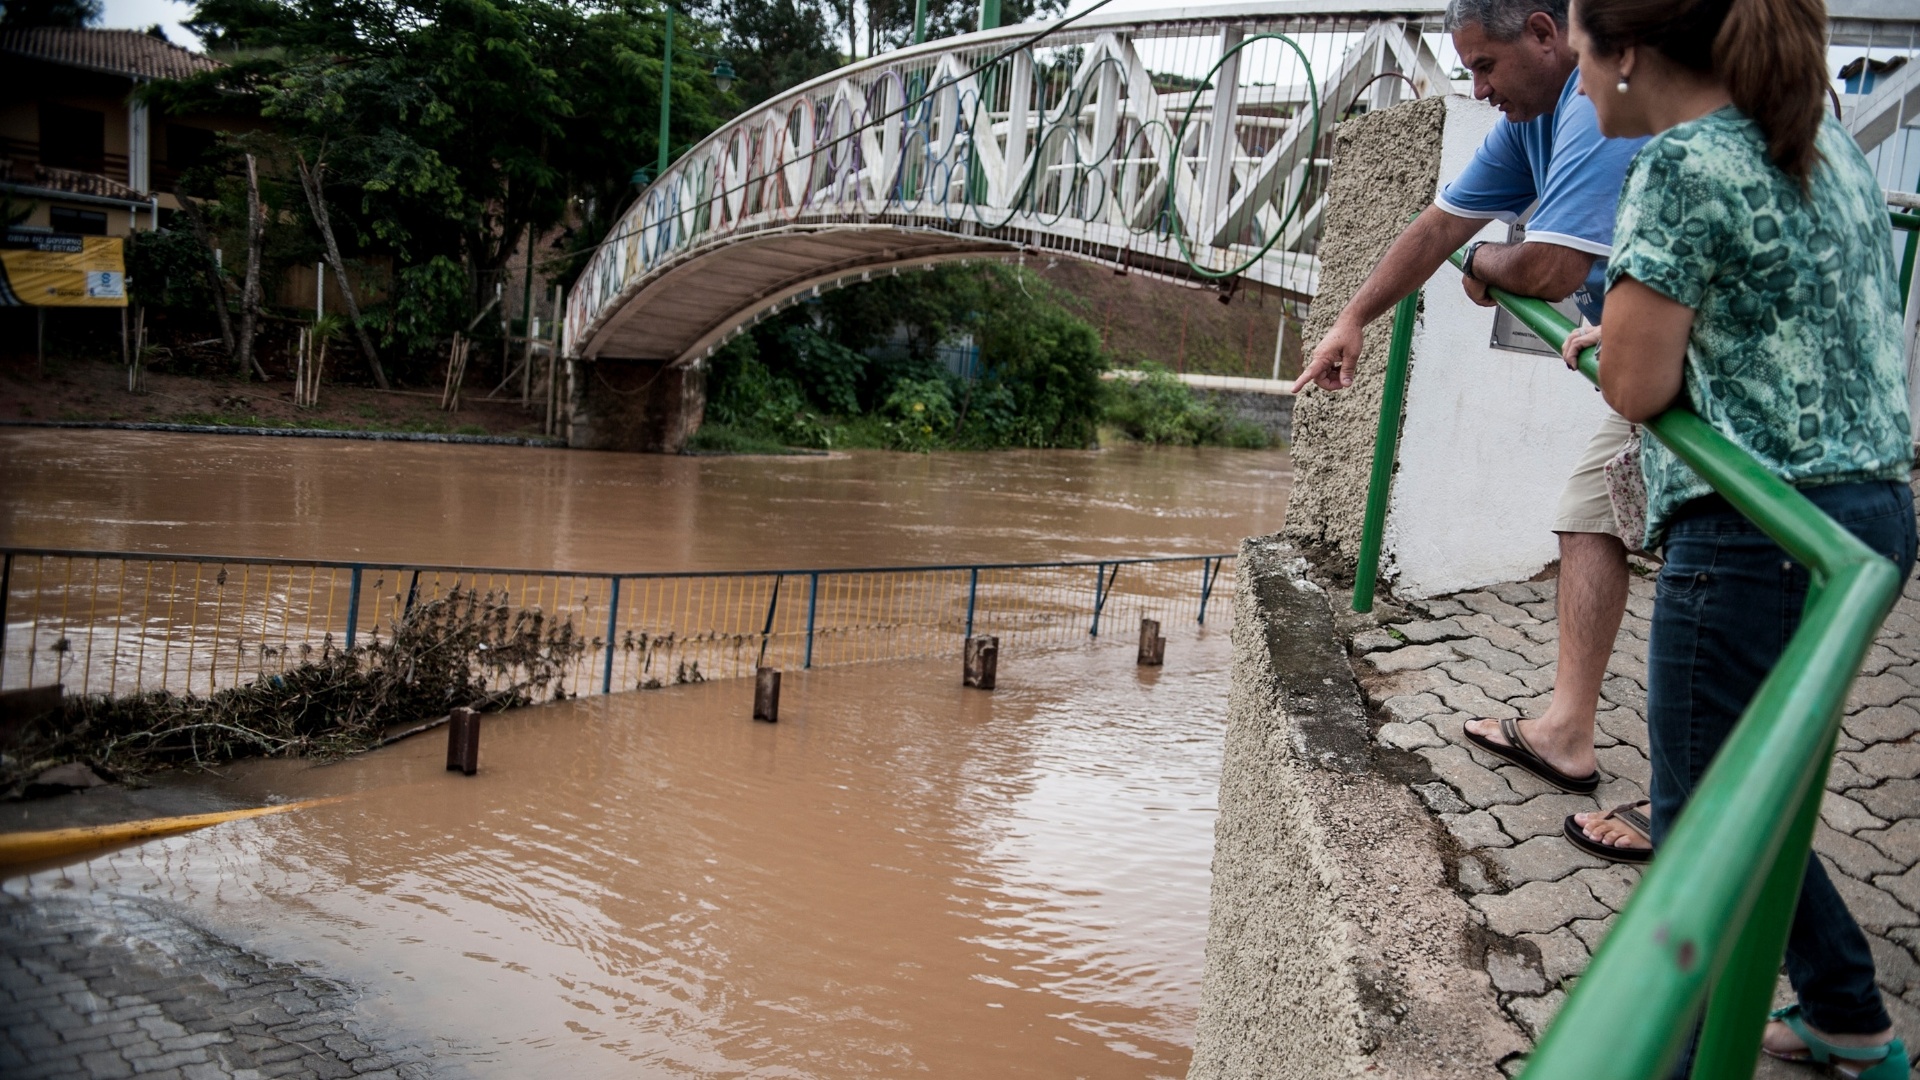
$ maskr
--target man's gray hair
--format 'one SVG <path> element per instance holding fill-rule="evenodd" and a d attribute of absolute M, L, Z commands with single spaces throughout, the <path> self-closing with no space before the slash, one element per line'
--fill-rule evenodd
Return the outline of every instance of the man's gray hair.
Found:
<path fill-rule="evenodd" d="M 1520 37 L 1530 16 L 1536 12 L 1546 13 L 1562 28 L 1566 28 L 1568 15 L 1568 0 L 1449 0 L 1445 14 L 1444 29 L 1451 33 L 1466 25 L 1478 25 L 1487 36 L 1497 41 L 1513 41 Z"/>

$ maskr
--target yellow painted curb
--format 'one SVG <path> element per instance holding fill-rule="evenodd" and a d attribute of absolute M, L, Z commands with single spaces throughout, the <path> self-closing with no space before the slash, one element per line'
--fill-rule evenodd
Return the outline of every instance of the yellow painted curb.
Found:
<path fill-rule="evenodd" d="M 339 796 L 285 804 L 222 812 L 141 820 L 98 826 L 0 834 L 0 866 L 32 862 L 130 842 L 188 832 L 229 821 L 266 816 L 342 801 Z"/>

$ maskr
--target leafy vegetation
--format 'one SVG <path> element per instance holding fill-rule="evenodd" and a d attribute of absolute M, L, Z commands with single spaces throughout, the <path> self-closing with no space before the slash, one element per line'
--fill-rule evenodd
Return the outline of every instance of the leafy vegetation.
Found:
<path fill-rule="evenodd" d="M 1022 268 L 989 264 L 901 273 L 817 298 L 737 338 L 713 358 L 708 377 L 707 422 L 693 448 L 711 452 L 769 452 L 779 447 L 900 449 L 904 450 L 1082 447 L 1095 443 L 1101 426 L 1150 444 L 1265 446 L 1265 432 L 1205 405 L 1163 367 L 1139 382 L 1101 380 L 1108 365 L 1093 328 L 1067 308 L 1068 298 Z M 977 355 L 957 344 L 971 340 Z"/>
<path fill-rule="evenodd" d="M 708 383 L 708 416 L 734 438 L 748 437 L 802 447 L 867 447 L 919 451 L 948 447 L 1085 446 L 1095 439 L 1104 361 L 1093 329 L 1067 311 L 1044 283 L 1016 268 L 993 265 L 903 273 L 818 298 L 740 337 L 714 357 Z M 977 371 L 953 371 L 941 351 L 944 344 L 969 337 L 978 344 Z"/>
<path fill-rule="evenodd" d="M 226 276 L 238 274 L 246 249 L 244 155 L 256 160 L 264 212 L 263 281 L 277 281 L 289 266 L 312 266 L 326 252 L 321 217 L 303 185 L 303 175 L 318 177 L 328 224 L 363 292 L 365 315 L 393 374 L 415 382 L 433 379 L 451 333 L 497 333 L 497 319 L 468 326 L 507 281 L 506 266 L 535 238 L 557 238 L 533 252 L 546 276 L 565 281 L 631 198 L 633 170 L 657 158 L 665 8 L 655 0 L 599 0 L 585 5 L 556 0 L 200 0 L 189 25 L 226 66 L 192 80 L 150 84 L 142 94 L 171 113 L 222 116 L 232 129 L 183 172 L 179 188 L 201 208 L 208 243 L 224 250 Z M 718 126 L 739 100 L 719 94 L 699 61 L 675 64 L 670 149 L 681 150 Z M 153 246 L 169 286 L 142 300 L 162 311 L 208 315 L 208 297 L 194 291 L 184 215 Z M 710 55 L 720 43 L 720 29 L 693 17 L 676 25 L 676 52 Z"/>
<path fill-rule="evenodd" d="M 1255 449 L 1265 448 L 1269 441 L 1263 428 L 1229 416 L 1197 396 L 1165 366 L 1151 363 L 1142 366 L 1143 378 L 1121 379 L 1108 383 L 1105 421 L 1120 433 L 1133 440 L 1158 445 L 1219 445 Z"/>

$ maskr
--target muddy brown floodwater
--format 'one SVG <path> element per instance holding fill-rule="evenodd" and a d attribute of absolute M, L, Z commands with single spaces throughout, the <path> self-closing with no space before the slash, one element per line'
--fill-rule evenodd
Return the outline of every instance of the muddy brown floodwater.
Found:
<path fill-rule="evenodd" d="M 871 452 L 799 457 L 673 457 L 507 447 L 105 431 L 0 429 L 0 545 L 624 572 L 858 566 L 1198 554 L 1232 550 L 1239 538 L 1278 528 L 1292 472 L 1283 453 L 1189 449 L 1022 452 L 916 455 Z"/>
<path fill-rule="evenodd" d="M 440 740 L 423 737 L 339 764 L 257 763 L 204 782 L 237 799 L 347 794 L 341 803 L 173 838 L 5 883 L 26 898 L 95 889 L 167 902 L 239 944 L 349 980 L 399 1037 L 429 1045 L 447 1074 L 736 1077 L 1182 1077 L 1198 1001 L 1229 650 L 1224 626 L 1170 628 L 1166 667 L 1136 669 L 1129 644 L 1110 640 L 1002 656 L 998 691 L 961 690 L 956 657 L 787 673 L 779 725 L 751 723 L 747 682 L 722 681 L 553 704 L 486 719 L 478 777 L 446 773 Z M 508 449 L 66 433 L 0 434 L 0 537 L 13 544 L 646 570 L 916 563 L 1217 552 L 1278 525 L 1289 473 L 1284 455 L 1209 451 L 840 456 L 814 459 L 666 459 Z"/>

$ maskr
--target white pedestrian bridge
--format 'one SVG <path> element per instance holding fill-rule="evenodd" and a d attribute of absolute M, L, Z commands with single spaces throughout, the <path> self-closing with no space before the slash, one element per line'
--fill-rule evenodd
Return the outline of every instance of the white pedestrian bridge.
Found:
<path fill-rule="evenodd" d="M 934 41 L 864 59 L 752 107 L 689 150 L 646 188 L 610 231 L 567 300 L 565 354 L 589 370 L 575 377 L 575 421 L 594 429 L 586 445 L 672 444 L 680 398 L 698 391 L 679 376 L 745 328 L 803 297 L 880 275 L 973 258 L 1073 257 L 1228 293 L 1250 282 L 1308 300 L 1317 292 L 1319 238 L 1334 127 L 1342 117 L 1424 96 L 1470 92 L 1433 0 L 1269 0 L 1142 13 L 1100 11 L 1050 24 L 1019 25 Z M 1832 0 L 1834 54 L 1909 55 L 1920 49 L 1911 0 Z M 1900 141 L 1920 119 L 1914 63 L 1841 100 L 1870 138 Z M 612 427 L 583 417 L 581 393 L 589 385 L 657 400 Z M 616 361 L 643 362 L 625 377 L 611 372 Z"/>

